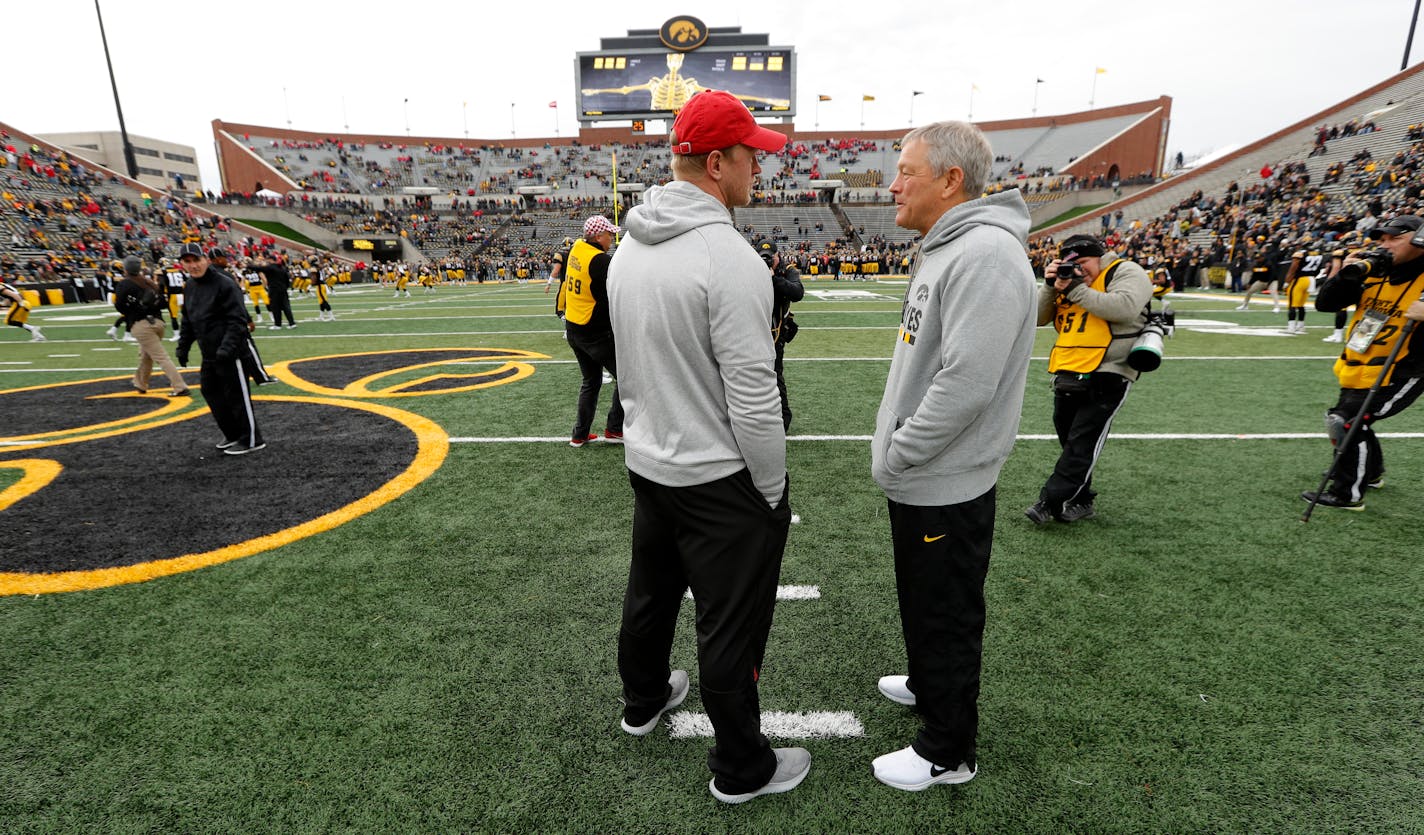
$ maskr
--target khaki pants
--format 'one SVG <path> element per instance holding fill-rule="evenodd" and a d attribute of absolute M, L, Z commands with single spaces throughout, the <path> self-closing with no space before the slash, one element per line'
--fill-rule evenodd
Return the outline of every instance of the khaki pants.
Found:
<path fill-rule="evenodd" d="M 140 360 L 132 381 L 135 388 L 146 391 L 149 387 L 150 375 L 156 361 L 167 377 L 174 392 L 184 392 L 189 388 L 163 346 L 164 324 L 161 319 L 155 319 L 152 324 L 147 320 L 140 320 L 131 325 L 130 332 L 138 342 L 140 347 Z"/>

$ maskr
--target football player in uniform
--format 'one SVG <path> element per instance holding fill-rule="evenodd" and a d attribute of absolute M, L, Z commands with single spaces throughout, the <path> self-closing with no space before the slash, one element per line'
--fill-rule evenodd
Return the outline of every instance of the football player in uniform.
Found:
<path fill-rule="evenodd" d="M 1306 305 L 1317 278 L 1325 264 L 1325 258 L 1319 247 L 1311 241 L 1308 234 L 1302 237 L 1292 255 L 1286 279 L 1288 310 L 1286 334 L 1299 335 L 1305 333 Z"/>
<path fill-rule="evenodd" d="M 1251 296 L 1256 292 L 1267 291 L 1273 300 L 1273 312 L 1278 312 L 1280 308 L 1278 262 L 1280 258 L 1279 242 L 1266 243 L 1263 235 L 1257 239 L 1250 283 L 1247 287 L 1243 301 L 1237 310 L 1248 310 Z"/>
<path fill-rule="evenodd" d="M 0 280 L 0 299 L 9 304 L 5 320 L 6 325 L 20 328 L 30 333 L 32 342 L 42 342 L 47 340 L 38 327 L 28 324 L 28 318 L 31 308 L 24 298 L 23 294 L 16 288 Z"/>
<path fill-rule="evenodd" d="M 312 283 L 312 287 L 319 305 L 319 310 L 318 321 L 335 321 L 334 312 L 329 302 L 330 288 L 326 281 L 320 280 Z"/>
<path fill-rule="evenodd" d="M 165 279 L 163 288 L 165 293 L 167 306 L 173 328 L 171 341 L 178 342 L 181 325 L 181 312 L 183 300 L 183 292 L 187 276 L 178 264 L 174 262 L 169 262 L 165 259 L 162 263 Z"/>

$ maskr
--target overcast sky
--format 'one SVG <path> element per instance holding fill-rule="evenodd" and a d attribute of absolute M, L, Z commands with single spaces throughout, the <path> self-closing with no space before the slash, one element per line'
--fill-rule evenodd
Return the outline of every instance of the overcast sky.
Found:
<path fill-rule="evenodd" d="M 727 0 L 718 4 L 624 0 L 606 3 L 543 2 L 453 3 L 247 1 L 225 5 L 173 0 L 100 0 L 128 131 L 197 147 L 205 187 L 219 188 L 210 124 L 212 119 L 329 132 L 405 134 L 440 136 L 485 139 L 576 134 L 574 56 L 630 29 L 655 29 L 675 13 L 699 17 L 710 27 L 736 26 L 797 49 L 797 128 L 809 131 L 817 119 L 817 95 L 821 130 L 872 129 L 908 128 L 912 104 L 914 123 L 971 118 L 976 121 L 1024 117 L 1046 115 L 1126 103 L 1170 95 L 1174 100 L 1169 149 L 1189 157 L 1262 137 L 1386 78 L 1399 69 L 1414 0 L 1255 2 L 1219 0 L 1173 3 L 1076 2 L 860 2 L 776 3 Z M 5 60 L 9 73 L 0 119 L 33 133 L 117 129 L 93 0 L 46 0 L 7 8 Z"/>

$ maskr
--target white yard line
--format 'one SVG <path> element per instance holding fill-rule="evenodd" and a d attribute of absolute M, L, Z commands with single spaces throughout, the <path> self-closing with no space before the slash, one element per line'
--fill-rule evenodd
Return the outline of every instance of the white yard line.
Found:
<path fill-rule="evenodd" d="M 858 737 L 864 736 L 864 727 L 853 713 L 846 711 L 824 712 L 797 712 L 763 711 L 761 715 L 761 730 L 765 736 L 782 739 L 820 739 Z M 713 731 L 710 719 L 705 713 L 677 712 L 667 716 L 670 737 L 677 739 L 713 737 Z"/>

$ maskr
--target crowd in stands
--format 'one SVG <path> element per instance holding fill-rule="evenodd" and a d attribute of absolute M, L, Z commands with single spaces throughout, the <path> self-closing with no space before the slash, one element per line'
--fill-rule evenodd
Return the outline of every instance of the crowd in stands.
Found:
<path fill-rule="evenodd" d="M 1207 266 L 1226 267 L 1228 289 L 1238 290 L 1253 268 L 1265 264 L 1274 269 L 1289 262 L 1291 253 L 1305 246 L 1320 250 L 1349 249 L 1364 246 L 1368 231 L 1385 217 L 1424 210 L 1424 188 L 1418 176 L 1424 163 L 1424 130 L 1411 125 L 1407 147 L 1400 148 L 1385 162 L 1375 159 L 1368 149 L 1362 149 L 1348 160 L 1328 166 L 1322 183 L 1314 184 L 1304 161 L 1285 162 L 1264 168 L 1261 181 L 1247 185 L 1232 181 L 1221 195 L 1192 194 L 1159 217 L 1125 223 L 1121 210 L 1103 217 L 1101 233 L 1109 248 L 1150 268 L 1167 270 L 1176 289 L 1205 287 Z M 1031 256 L 1038 271 L 1056 254 L 1056 243 L 1045 235 L 1033 242 Z M 1340 135 L 1357 135 L 1374 131 L 1374 124 L 1352 121 L 1334 130 Z M 1344 199 L 1323 189 L 1331 184 L 1342 184 L 1355 199 Z"/>
<path fill-rule="evenodd" d="M 135 190 L 119 178 L 91 169 L 62 151 L 51 151 L 37 144 L 17 144 L 7 131 L 0 130 L 0 278 L 10 282 L 57 282 L 74 284 L 108 278 L 115 260 L 135 254 L 155 265 L 185 243 L 199 243 L 211 249 L 232 239 L 230 225 L 221 217 L 172 195 Z M 275 239 L 266 238 L 267 250 L 278 250 Z"/>

